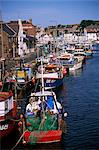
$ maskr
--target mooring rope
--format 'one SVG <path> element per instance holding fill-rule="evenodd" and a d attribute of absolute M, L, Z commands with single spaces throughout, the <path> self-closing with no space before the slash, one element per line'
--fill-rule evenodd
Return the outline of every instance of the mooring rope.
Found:
<path fill-rule="evenodd" d="M 23 137 L 26 131 L 28 131 L 28 129 L 26 129 L 21 136 L 17 142 L 13 147 L 13 148 L 10 149 L 13 150 L 14 150 L 19 143 Z"/>

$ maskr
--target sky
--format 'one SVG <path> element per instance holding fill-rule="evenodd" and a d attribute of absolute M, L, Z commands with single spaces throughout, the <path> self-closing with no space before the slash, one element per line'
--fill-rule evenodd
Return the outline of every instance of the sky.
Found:
<path fill-rule="evenodd" d="M 99 0 L 0 0 L 0 8 L 2 16 L 3 21 L 6 22 L 13 20 L 19 20 L 17 19 L 27 20 L 31 18 L 32 18 L 32 22 L 34 25 L 43 26 L 45 27 L 49 25 L 68 24 L 73 24 L 80 23 L 82 19 L 83 20 L 99 20 Z"/>

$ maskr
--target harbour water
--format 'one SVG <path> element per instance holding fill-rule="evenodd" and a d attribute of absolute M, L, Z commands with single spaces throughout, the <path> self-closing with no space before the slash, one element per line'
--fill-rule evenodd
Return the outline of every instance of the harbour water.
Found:
<path fill-rule="evenodd" d="M 84 66 L 82 70 L 78 70 L 68 77 L 65 78 L 64 81 L 63 89 L 60 92 L 58 98 L 60 95 L 64 97 L 62 98 L 61 98 L 66 110 L 67 110 L 68 114 L 67 121 L 67 134 L 63 136 L 63 140 L 64 150 L 99 150 L 99 51 L 96 51 L 91 59 L 87 59 Z M 99 50 L 99 45 L 97 45 L 97 50 Z"/>
<path fill-rule="evenodd" d="M 99 150 L 99 51 L 98 51 L 96 51 L 91 59 L 87 59 L 82 69 L 75 71 L 77 72 L 72 72 L 71 74 L 64 78 L 64 82 L 62 87 L 61 88 L 57 90 L 57 98 L 61 101 L 63 105 L 65 110 L 68 112 L 68 116 L 66 120 L 67 128 L 67 133 L 63 135 L 62 143 L 62 147 L 61 144 L 50 144 L 43 147 L 39 146 L 35 147 L 36 146 L 30 147 L 26 147 L 24 148 L 21 146 L 16 147 L 17 150 L 26 149 L 26 150 L 33 149 L 40 149 L 47 150 L 45 149 L 62 150 Z M 15 141 L 13 141 L 11 136 L 11 141 L 9 142 L 14 143 L 9 145 L 7 148 L 7 145 L 3 147 L 2 145 L 2 149 L 9 150 L 14 146 Z M 97 49 L 99 50 L 99 46 L 98 44 Z M 8 145 L 10 144 L 9 143 L 6 142 Z"/>

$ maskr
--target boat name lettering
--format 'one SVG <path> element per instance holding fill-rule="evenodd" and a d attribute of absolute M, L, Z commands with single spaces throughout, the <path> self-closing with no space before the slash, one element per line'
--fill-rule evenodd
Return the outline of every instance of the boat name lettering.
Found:
<path fill-rule="evenodd" d="M 8 124 L 4 125 L 0 125 L 0 131 L 8 129 Z"/>

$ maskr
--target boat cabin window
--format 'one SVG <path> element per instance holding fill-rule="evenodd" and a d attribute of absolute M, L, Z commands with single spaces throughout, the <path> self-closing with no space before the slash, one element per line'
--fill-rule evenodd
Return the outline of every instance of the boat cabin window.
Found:
<path fill-rule="evenodd" d="M 12 108 L 13 110 L 13 96 L 8 95 L 8 93 L 6 92 L 2 92 L 4 93 L 1 93 L 0 102 L 0 115 L 4 115 L 8 113 Z M 4 97 L 2 97 L 2 94 L 3 94 Z"/>
<path fill-rule="evenodd" d="M 19 77 L 17 78 L 18 82 L 20 79 L 20 82 L 23 81 L 25 82 L 25 79 L 22 77 L 23 78 Z"/>
<path fill-rule="evenodd" d="M 5 105 L 3 101 L 1 102 L 0 103 L 0 116 L 3 116 L 5 111 Z"/>
<path fill-rule="evenodd" d="M 5 101 L 5 111 L 8 111 L 8 101 Z"/>

